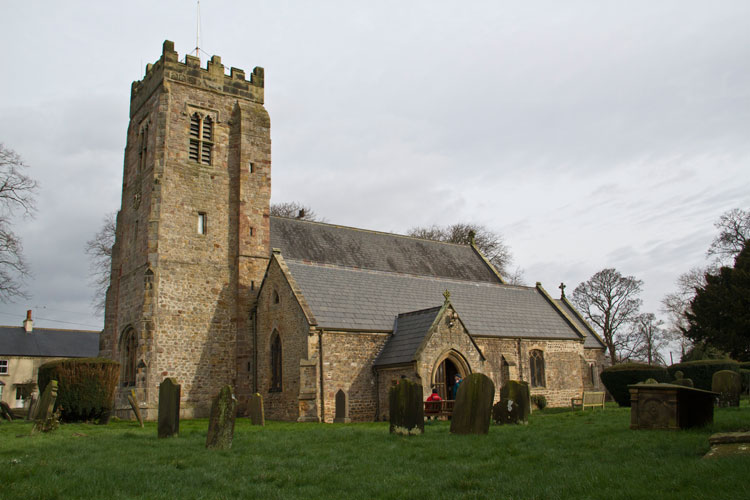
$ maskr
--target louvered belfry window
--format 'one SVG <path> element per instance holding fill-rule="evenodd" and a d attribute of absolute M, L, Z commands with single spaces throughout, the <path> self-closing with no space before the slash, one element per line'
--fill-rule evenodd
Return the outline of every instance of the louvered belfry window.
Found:
<path fill-rule="evenodd" d="M 191 117 L 190 126 L 189 160 L 206 165 L 212 165 L 213 129 L 213 122 L 210 116 L 202 116 L 195 112 Z"/>

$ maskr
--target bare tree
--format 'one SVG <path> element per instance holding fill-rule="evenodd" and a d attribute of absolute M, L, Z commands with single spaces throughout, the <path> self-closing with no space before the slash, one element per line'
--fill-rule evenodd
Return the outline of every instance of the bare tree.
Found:
<path fill-rule="evenodd" d="M 705 276 L 708 270 L 703 268 L 695 267 L 682 274 L 677 280 L 676 284 L 677 288 L 675 292 L 668 294 L 662 299 L 662 306 L 661 311 L 667 315 L 668 321 L 668 325 L 665 330 L 665 334 L 668 339 L 672 341 L 677 342 L 680 348 L 682 358 L 689 351 L 692 346 L 692 342 L 683 334 L 688 326 L 686 312 L 689 312 L 690 304 L 695 295 L 697 289 L 702 288 L 705 284 Z"/>
<path fill-rule="evenodd" d="M 662 327 L 664 322 L 656 319 L 654 313 L 644 313 L 638 315 L 633 321 L 628 345 L 624 348 L 630 351 L 623 359 L 637 360 L 646 362 L 650 365 L 655 364 L 666 364 L 664 359 L 660 352 L 661 349 L 667 346 L 668 341 L 666 333 Z"/>
<path fill-rule="evenodd" d="M 612 364 L 619 362 L 621 353 L 627 354 L 630 350 L 631 336 L 625 327 L 637 317 L 642 301 L 638 296 L 644 283 L 632 276 L 622 276 L 615 268 L 607 268 L 596 273 L 589 280 L 578 285 L 571 296 L 572 301 L 587 320 L 598 328 L 607 347 Z"/>
<path fill-rule="evenodd" d="M 13 230 L 13 217 L 18 214 L 25 217 L 33 216 L 35 209 L 35 194 L 39 184 L 22 172 L 27 166 L 16 152 L 6 147 L 0 142 L 0 302 L 7 302 L 15 297 L 27 298 L 23 288 L 23 282 L 30 272 L 28 266 L 23 257 L 22 244 L 20 239 Z"/>
<path fill-rule="evenodd" d="M 721 265 L 731 264 L 747 242 L 750 241 L 750 210 L 744 210 L 736 208 L 723 213 L 714 225 L 719 232 L 712 242 L 707 252 L 707 257 L 713 257 L 718 268 Z"/>
<path fill-rule="evenodd" d="M 270 205 L 270 215 L 312 221 L 323 221 L 310 206 L 302 204 L 298 202 L 283 202 L 281 203 L 275 203 Z"/>
<path fill-rule="evenodd" d="M 458 223 L 447 226 L 413 227 L 406 233 L 410 236 L 426 239 L 461 244 L 469 244 L 473 241 L 476 246 L 502 276 L 506 282 L 513 284 L 523 284 L 523 269 L 517 268 L 511 272 L 512 262 L 512 255 L 510 250 L 499 233 L 494 232 L 482 225 L 471 223 Z"/>
<path fill-rule="evenodd" d="M 116 211 L 108 214 L 103 218 L 101 227 L 94 237 L 86 242 L 85 251 L 90 258 L 89 267 L 90 284 L 94 287 L 94 296 L 92 300 L 94 308 L 97 313 L 102 313 L 105 307 L 106 291 L 110 283 L 112 248 L 115 242 L 116 224 Z"/>

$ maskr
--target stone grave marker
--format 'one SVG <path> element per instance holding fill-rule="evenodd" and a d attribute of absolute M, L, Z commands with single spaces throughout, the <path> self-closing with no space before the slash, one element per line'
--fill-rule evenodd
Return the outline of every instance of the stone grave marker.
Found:
<path fill-rule="evenodd" d="M 742 380 L 739 373 L 729 370 L 721 370 L 714 373 L 712 379 L 712 392 L 719 393 L 718 402 L 718 407 L 739 407 L 740 397 L 742 387 Z"/>
<path fill-rule="evenodd" d="M 46 432 L 56 428 L 56 417 L 54 413 L 54 407 L 58 392 L 58 382 L 52 379 L 47 385 L 39 401 L 35 415 L 35 421 L 32 433 L 39 431 Z"/>
<path fill-rule="evenodd" d="M 177 436 L 179 432 L 179 422 L 180 400 L 181 387 L 174 378 L 167 378 L 160 384 L 159 393 L 158 426 L 158 437 L 163 438 Z"/>
<path fill-rule="evenodd" d="M 681 371 L 675 371 L 675 380 L 671 384 L 679 385 L 687 387 L 694 387 L 694 383 L 693 383 L 692 379 L 686 378 L 684 377 L 684 373 Z"/>
<path fill-rule="evenodd" d="M 1 417 L 6 420 L 11 421 L 13 420 L 13 417 L 11 409 L 7 403 L 3 401 L 0 401 L 0 417 Z"/>
<path fill-rule="evenodd" d="M 127 397 L 127 399 L 140 426 L 142 428 L 144 427 L 144 423 L 140 411 L 137 399 L 136 398 L 135 390 L 131 390 Z"/>
<path fill-rule="evenodd" d="M 530 390 L 527 382 L 510 380 L 501 388 L 500 401 L 493 408 L 493 420 L 499 424 L 527 424 L 530 411 Z"/>
<path fill-rule="evenodd" d="M 213 401 L 209 421 L 209 425 L 206 442 L 206 448 L 213 449 L 227 449 L 231 448 L 232 444 L 237 406 L 237 402 L 230 385 L 226 385 L 220 391 Z"/>
<path fill-rule="evenodd" d="M 389 409 L 390 433 L 394 434 L 409 435 L 423 434 L 424 430 L 424 409 L 422 399 L 422 386 L 404 378 L 399 381 L 397 385 L 392 386 L 389 391 Z"/>
<path fill-rule="evenodd" d="M 729 456 L 746 456 L 750 455 L 750 432 L 731 432 L 729 433 L 720 433 L 711 435 L 709 439 L 710 449 L 703 458 L 706 459 L 717 458 L 721 458 Z"/>
<path fill-rule="evenodd" d="M 713 422 L 714 401 L 718 393 L 672 384 L 663 383 L 651 384 L 640 383 L 628 386 L 631 398 L 631 429 L 657 429 L 674 430 L 704 426 Z"/>
<path fill-rule="evenodd" d="M 38 405 L 38 399 L 32 396 L 30 402 L 26 418 L 26 420 L 33 420 L 37 405 Z"/>
<path fill-rule="evenodd" d="M 257 393 L 250 396 L 249 412 L 252 425 L 264 426 L 265 423 L 264 412 L 263 398 L 261 394 Z"/>
<path fill-rule="evenodd" d="M 495 393 L 495 385 L 489 377 L 481 373 L 474 373 L 469 375 L 461 382 L 456 399 L 451 419 L 450 433 L 459 434 L 488 434 L 493 401 Z"/>

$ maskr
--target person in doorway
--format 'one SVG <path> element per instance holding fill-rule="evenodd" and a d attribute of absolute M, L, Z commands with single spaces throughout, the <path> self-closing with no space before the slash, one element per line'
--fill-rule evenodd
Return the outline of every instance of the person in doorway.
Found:
<path fill-rule="evenodd" d="M 425 414 L 428 419 L 433 418 L 437 418 L 437 416 L 440 411 L 442 398 L 439 396 L 437 388 L 433 388 L 431 393 L 426 400 L 425 410 Z"/>
<path fill-rule="evenodd" d="M 462 379 L 461 375 L 457 373 L 454 377 L 454 383 L 451 389 L 452 397 L 452 398 L 455 402 L 458 391 L 460 385 L 462 381 Z"/>

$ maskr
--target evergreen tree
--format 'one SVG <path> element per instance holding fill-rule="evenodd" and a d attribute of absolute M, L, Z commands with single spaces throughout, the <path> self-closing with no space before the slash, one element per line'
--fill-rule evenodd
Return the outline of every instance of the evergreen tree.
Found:
<path fill-rule="evenodd" d="M 722 267 L 715 273 L 707 273 L 705 286 L 698 289 L 687 314 L 688 324 L 686 335 L 694 341 L 707 343 L 730 354 L 735 359 L 745 361 L 750 359 L 750 244 L 746 242 L 735 260 L 734 267 Z"/>

